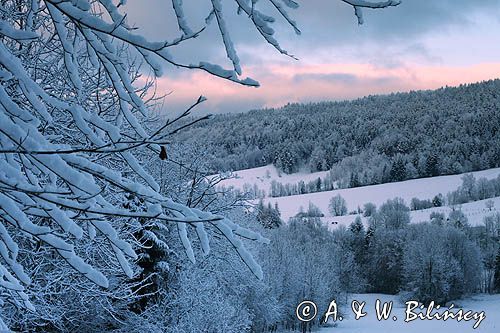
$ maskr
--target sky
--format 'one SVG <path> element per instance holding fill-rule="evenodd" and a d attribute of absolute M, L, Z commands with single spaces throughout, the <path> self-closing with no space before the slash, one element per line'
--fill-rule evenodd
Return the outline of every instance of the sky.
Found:
<path fill-rule="evenodd" d="M 481 81 L 500 77 L 500 0 L 403 0 L 400 6 L 379 10 L 364 10 L 365 23 L 359 26 L 352 7 L 338 0 L 298 0 L 300 8 L 288 11 L 302 32 L 298 36 L 267 0 L 259 0 L 256 5 L 265 14 L 276 17 L 273 27 L 280 45 L 299 60 L 281 54 L 263 40 L 246 15 L 236 15 L 236 0 L 222 0 L 224 15 L 243 69 L 242 77 L 250 77 L 260 82 L 260 88 L 247 87 L 212 76 L 204 72 L 176 68 L 165 65 L 164 75 L 157 80 L 157 93 L 168 94 L 163 109 L 167 113 L 177 114 L 193 103 L 201 94 L 209 99 L 199 109 L 199 113 L 219 113 L 240 112 L 267 107 L 278 107 L 288 103 L 352 99 L 369 95 L 437 88 Z M 160 0 L 129 0 L 124 8 L 129 22 L 138 28 L 138 32 L 153 40 L 171 39 L 180 35 L 170 1 Z M 185 63 L 212 62 L 231 69 L 215 19 L 199 37 L 171 50 L 172 56 Z M 211 7 L 208 0 L 184 0 L 187 21 L 193 30 L 202 28 Z"/>

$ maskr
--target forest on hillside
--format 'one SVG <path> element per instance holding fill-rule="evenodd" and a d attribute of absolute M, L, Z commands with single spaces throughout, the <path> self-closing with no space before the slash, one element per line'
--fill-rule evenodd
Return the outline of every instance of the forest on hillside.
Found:
<path fill-rule="evenodd" d="M 425 177 L 468 172 L 500 166 L 500 141 L 495 139 L 499 136 L 500 120 L 498 114 L 500 107 L 500 80 L 492 80 L 481 83 L 442 88 L 434 91 L 417 91 L 379 96 L 371 96 L 351 101 L 311 103 L 307 104 L 289 104 L 281 108 L 256 110 L 245 113 L 216 115 L 211 119 L 190 127 L 176 136 L 176 141 L 188 145 L 197 145 L 209 158 L 211 171 L 238 170 L 273 164 L 285 173 L 292 173 L 305 169 L 312 172 L 331 169 L 336 181 L 350 187 Z"/>

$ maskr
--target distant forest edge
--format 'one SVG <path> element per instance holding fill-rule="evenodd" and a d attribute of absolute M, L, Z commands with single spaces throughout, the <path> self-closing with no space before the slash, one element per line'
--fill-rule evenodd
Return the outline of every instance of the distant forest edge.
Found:
<path fill-rule="evenodd" d="M 205 152 L 211 172 L 233 171 L 263 166 L 271 163 L 284 173 L 293 173 L 305 169 L 311 172 L 331 170 L 332 180 L 339 187 L 353 187 L 419 178 L 476 171 L 500 166 L 500 79 L 484 82 L 443 88 L 432 91 L 419 91 L 367 97 L 351 101 L 292 104 L 279 108 L 257 110 L 244 113 L 217 115 L 211 119 L 194 125 L 181 132 L 176 138 L 179 143 L 197 146 Z"/>

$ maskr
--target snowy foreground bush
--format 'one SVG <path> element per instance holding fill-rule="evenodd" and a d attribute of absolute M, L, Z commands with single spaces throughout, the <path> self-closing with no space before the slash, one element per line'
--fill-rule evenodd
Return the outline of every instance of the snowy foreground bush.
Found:
<path fill-rule="evenodd" d="M 207 227 L 229 242 L 242 260 L 257 277 L 262 278 L 262 270 L 244 246 L 240 238 L 266 242 L 260 235 L 236 224 L 223 216 L 176 202 L 171 194 L 163 192 L 157 180 L 145 169 L 143 161 L 157 156 L 168 142 L 168 135 L 178 130 L 178 120 L 189 115 L 191 110 L 205 100 L 202 96 L 181 117 L 168 121 L 158 128 L 152 120 L 154 107 L 161 97 L 153 93 L 154 79 L 146 79 L 140 75 L 149 69 L 156 76 L 161 75 L 163 63 L 183 68 L 203 70 L 215 76 L 249 86 L 257 86 L 258 82 L 249 78 L 239 78 L 242 72 L 237 54 L 230 37 L 230 30 L 224 19 L 222 1 L 212 0 L 206 21 L 198 23 L 196 29 L 188 25 L 181 0 L 171 0 L 177 19 L 180 37 L 167 41 L 150 41 L 134 32 L 121 9 L 127 1 L 95 0 L 6 0 L 0 2 L 0 252 L 0 281 L 2 309 L 16 309 L 38 314 L 40 322 L 57 321 L 56 314 L 51 303 L 45 303 L 47 312 L 34 307 L 28 296 L 30 288 L 34 288 L 33 297 L 48 300 L 56 299 L 63 289 L 72 290 L 75 302 L 81 297 L 81 288 L 91 297 L 108 293 L 113 299 L 107 308 L 111 308 L 131 295 L 122 294 L 121 284 L 132 282 L 136 274 L 130 265 L 144 245 L 138 235 L 143 235 L 151 222 L 175 228 L 189 260 L 195 261 L 195 254 L 189 234 L 193 232 L 203 253 L 210 251 Z M 187 64 L 174 57 L 171 48 L 200 35 L 206 25 L 216 23 L 233 68 L 227 69 L 202 61 L 196 64 Z M 257 1 L 235 0 L 238 11 L 251 21 L 260 35 L 280 52 L 286 54 L 273 36 L 272 24 L 274 19 L 258 10 Z M 399 1 L 387 1 L 379 3 L 352 0 L 343 2 L 353 6 L 360 24 L 363 20 L 361 8 L 365 7 L 380 8 L 397 5 Z M 298 33 L 298 28 L 287 12 L 287 8 L 297 8 L 298 4 L 291 0 L 269 0 L 274 8 Z M 81 304 L 80 311 L 93 311 L 85 304 Z M 0 319 L 0 327 L 6 330 L 6 326 Z M 59 315 L 66 316 L 62 308 Z"/>

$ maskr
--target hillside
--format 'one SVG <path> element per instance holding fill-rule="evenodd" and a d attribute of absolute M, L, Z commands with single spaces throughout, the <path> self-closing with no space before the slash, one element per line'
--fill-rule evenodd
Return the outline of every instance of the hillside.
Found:
<path fill-rule="evenodd" d="M 444 194 L 457 189 L 461 182 L 462 175 L 457 175 L 443 176 L 383 184 L 329 191 L 288 197 L 270 198 L 266 199 L 266 202 L 277 203 L 282 214 L 284 221 L 297 214 L 301 206 L 306 210 L 310 202 L 319 207 L 324 214 L 328 217 L 328 204 L 330 199 L 339 193 L 346 200 L 348 212 L 355 211 L 358 207 L 362 207 L 366 203 L 371 202 L 379 207 L 386 201 L 398 197 L 402 198 L 408 206 L 413 197 L 420 199 L 431 199 L 439 193 Z M 500 176 L 500 168 L 474 172 L 476 178 L 484 177 L 488 179 L 492 179 Z M 472 204 L 461 205 L 465 211 L 466 205 Z"/>
<path fill-rule="evenodd" d="M 331 226 L 331 222 L 338 222 L 332 226 L 349 225 L 358 214 L 343 216 L 331 216 L 328 211 L 329 200 L 337 194 L 341 195 L 346 201 L 348 212 L 356 211 L 358 207 L 362 208 L 364 204 L 370 202 L 379 207 L 389 199 L 400 197 L 409 205 L 412 198 L 425 199 L 431 199 L 440 193 L 444 195 L 457 189 L 462 183 L 462 179 L 465 174 L 454 175 L 425 178 L 375 185 L 329 191 L 307 194 L 273 198 L 267 196 L 264 200 L 265 203 L 277 204 L 284 221 L 297 214 L 302 207 L 305 211 L 311 202 L 325 214 L 323 221 Z M 224 187 L 243 190 L 254 185 L 268 195 L 272 180 L 278 180 L 283 183 L 292 183 L 302 180 L 312 180 L 324 174 L 320 172 L 311 174 L 303 173 L 288 175 L 279 173 L 274 166 L 269 166 L 234 172 L 234 178 L 228 179 L 219 184 Z M 491 213 L 486 207 L 486 199 L 472 202 L 459 205 L 471 225 L 480 225 L 483 221 L 483 217 Z M 413 222 L 419 222 L 428 221 L 431 212 L 439 212 L 448 215 L 452 208 L 445 206 L 413 211 L 410 214 Z M 489 180 L 498 178 L 500 174 L 500 167 L 471 173 L 476 179 L 484 178 Z M 495 212 L 500 209 L 500 198 L 493 198 Z"/>
<path fill-rule="evenodd" d="M 232 187 L 242 190 L 246 187 L 251 187 L 256 186 L 258 190 L 266 196 L 271 196 L 271 186 L 273 181 L 286 185 L 294 185 L 302 181 L 306 183 L 316 181 L 318 178 L 323 179 L 328 176 L 329 172 L 327 171 L 322 171 L 310 173 L 304 171 L 291 174 L 287 174 L 282 172 L 272 165 L 269 165 L 250 169 L 240 170 L 231 173 L 232 178 L 226 179 L 220 183 L 221 186 Z"/>
<path fill-rule="evenodd" d="M 238 114 L 219 115 L 184 130 L 176 137 L 176 141 L 185 145 L 195 144 L 206 155 L 211 172 L 247 169 L 273 164 L 284 173 L 309 172 L 332 170 L 333 180 L 343 187 L 352 187 L 481 170 L 500 166 L 500 143 L 497 139 L 500 127 L 500 79 L 486 82 L 436 90 L 394 94 L 383 96 L 372 96 L 352 101 L 299 104 L 290 104 L 278 109 L 259 110 Z"/>

